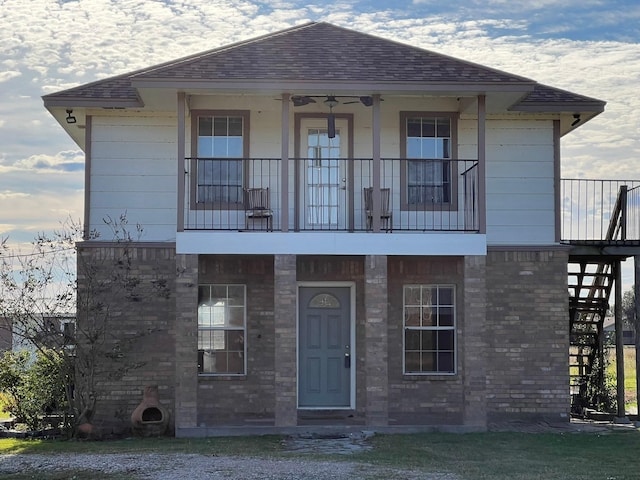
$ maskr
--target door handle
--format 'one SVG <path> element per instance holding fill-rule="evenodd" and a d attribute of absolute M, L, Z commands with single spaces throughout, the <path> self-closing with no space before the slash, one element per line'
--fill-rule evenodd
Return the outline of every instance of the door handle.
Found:
<path fill-rule="evenodd" d="M 350 368 L 351 366 L 351 358 L 349 353 L 345 353 L 344 356 L 344 367 L 346 368 Z"/>

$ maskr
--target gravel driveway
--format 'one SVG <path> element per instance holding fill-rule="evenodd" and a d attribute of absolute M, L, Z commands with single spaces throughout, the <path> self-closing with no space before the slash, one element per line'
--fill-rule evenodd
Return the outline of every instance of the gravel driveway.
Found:
<path fill-rule="evenodd" d="M 265 459 L 184 454 L 64 454 L 53 455 L 0 455 L 0 478 L 5 474 L 29 471 L 39 472 L 72 469 L 90 470 L 111 473 L 130 474 L 132 479 L 177 480 L 214 480 L 218 479 L 243 480 L 291 480 L 296 479 L 315 480 L 373 479 L 386 480 L 460 480 L 458 476 L 451 474 L 429 474 L 412 470 L 397 469 L 352 462 L 344 462 L 308 461 L 304 459 Z"/>

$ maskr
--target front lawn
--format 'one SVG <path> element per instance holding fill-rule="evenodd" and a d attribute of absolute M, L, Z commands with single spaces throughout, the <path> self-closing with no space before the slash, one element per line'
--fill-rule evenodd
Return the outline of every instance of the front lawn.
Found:
<path fill-rule="evenodd" d="M 98 442 L 23 440 L 0 439 L 0 453 L 16 453 L 20 454 L 39 453 L 47 454 L 64 453 L 142 453 L 146 452 L 244 456 L 279 458 L 303 457 L 333 461 L 352 461 L 390 467 L 416 469 L 425 473 L 452 473 L 464 480 L 571 480 L 594 479 L 627 480 L 640 478 L 640 433 L 636 431 L 614 433 L 603 430 L 603 434 L 569 433 L 548 433 L 542 434 L 508 433 L 380 435 L 371 438 L 373 450 L 349 455 L 320 455 L 312 453 L 291 453 L 283 450 L 281 436 L 192 439 L 135 439 Z M 74 478 L 54 476 L 40 472 L 39 479 Z M 117 476 L 92 475 L 92 478 L 116 480 Z M 17 480 L 29 477 L 10 477 Z"/>

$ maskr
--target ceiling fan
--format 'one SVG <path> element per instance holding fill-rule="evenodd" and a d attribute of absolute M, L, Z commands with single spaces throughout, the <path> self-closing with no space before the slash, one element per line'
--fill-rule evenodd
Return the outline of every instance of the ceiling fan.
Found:
<path fill-rule="evenodd" d="M 373 105 L 373 96 L 337 96 L 333 95 L 311 96 L 294 95 L 290 98 L 295 107 L 302 106 L 317 102 L 314 98 L 324 98 L 326 99 L 322 102 L 331 108 L 339 104 L 347 104 L 362 103 L 363 105 L 368 107 Z M 348 98 L 355 99 L 357 100 L 345 101 L 339 101 L 338 98 Z"/>
<path fill-rule="evenodd" d="M 290 98 L 295 108 L 296 107 L 303 106 L 314 103 L 318 103 L 314 98 L 326 98 L 321 102 L 329 107 L 327 130 L 328 138 L 335 138 L 336 133 L 335 128 L 335 117 L 333 113 L 333 108 L 340 104 L 344 105 L 349 104 L 360 103 L 367 107 L 373 106 L 373 97 L 369 96 L 337 96 L 333 95 L 319 96 L 303 96 L 295 95 Z M 339 101 L 338 98 L 349 98 L 356 99 L 358 100 L 343 101 Z"/>

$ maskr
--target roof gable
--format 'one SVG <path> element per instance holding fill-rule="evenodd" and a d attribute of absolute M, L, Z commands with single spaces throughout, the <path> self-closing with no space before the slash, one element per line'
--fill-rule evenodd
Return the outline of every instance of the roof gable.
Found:
<path fill-rule="evenodd" d="M 136 78 L 226 79 L 298 80 L 390 82 L 394 81 L 431 83 L 435 82 L 456 83 L 463 82 L 486 83 L 531 83 L 531 80 L 429 51 L 321 22 L 308 24 L 249 41 L 228 46 L 138 73 Z"/>
<path fill-rule="evenodd" d="M 237 81 L 242 80 L 278 82 L 293 81 L 347 82 L 388 85 L 395 83 L 425 85 L 424 91 L 429 91 L 428 85 L 475 86 L 482 92 L 484 86 L 499 86 L 521 88 L 523 93 L 530 91 L 512 110 L 530 110 L 543 111 L 546 107 L 563 108 L 584 106 L 601 112 L 604 102 L 538 84 L 533 80 L 426 50 L 325 23 L 310 23 L 136 71 L 44 96 L 45 106 L 109 106 L 126 107 L 143 106 L 133 82 L 144 81 L 192 82 L 197 81 Z"/>

